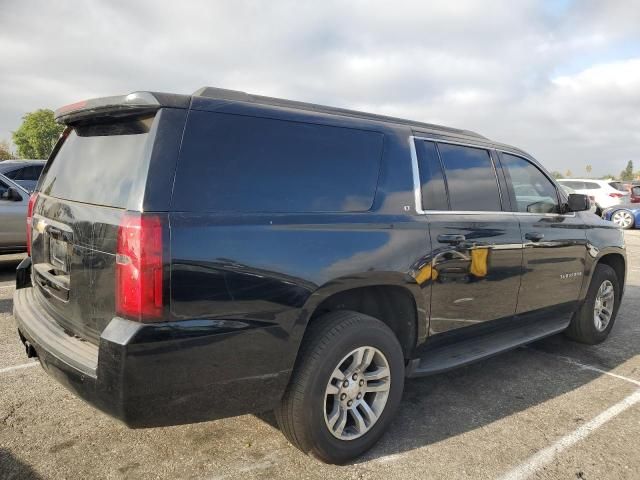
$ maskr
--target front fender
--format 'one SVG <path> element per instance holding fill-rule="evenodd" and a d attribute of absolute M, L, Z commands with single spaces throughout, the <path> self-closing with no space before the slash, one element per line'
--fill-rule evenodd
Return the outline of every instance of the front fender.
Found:
<path fill-rule="evenodd" d="M 626 283 L 627 262 L 626 257 L 626 250 L 623 232 L 611 225 L 605 226 L 598 226 L 587 230 L 587 256 L 585 262 L 585 268 L 583 281 L 580 294 L 580 300 L 583 301 L 586 297 L 593 274 L 596 266 L 605 256 L 613 254 L 621 256 L 624 262 L 625 268 L 625 277 L 623 280 L 623 288 Z"/>

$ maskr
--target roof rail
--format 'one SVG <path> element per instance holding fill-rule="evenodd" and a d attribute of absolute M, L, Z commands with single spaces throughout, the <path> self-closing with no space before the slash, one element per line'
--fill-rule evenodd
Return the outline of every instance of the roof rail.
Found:
<path fill-rule="evenodd" d="M 335 107 L 324 106 L 316 104 L 284 99 L 251 94 L 241 91 L 212 87 L 202 87 L 194 92 L 193 96 L 222 100 L 238 101 L 277 106 L 288 108 L 294 108 L 321 113 L 334 114 L 381 121 L 398 124 L 407 125 L 416 128 L 423 128 L 431 130 L 439 130 L 445 132 L 485 139 L 485 137 L 475 132 L 467 130 L 420 122 L 388 116 Z"/>

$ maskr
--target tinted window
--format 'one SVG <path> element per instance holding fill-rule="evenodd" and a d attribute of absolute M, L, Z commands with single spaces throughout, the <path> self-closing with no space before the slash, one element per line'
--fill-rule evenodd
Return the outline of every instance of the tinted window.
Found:
<path fill-rule="evenodd" d="M 8 178 L 14 180 L 18 178 L 21 173 L 22 168 L 15 168 L 17 169 L 10 170 L 6 172 L 2 173 Z"/>
<path fill-rule="evenodd" d="M 177 211 L 299 212 L 366 211 L 371 207 L 376 189 L 384 135 L 375 132 L 313 124 L 198 111 L 192 111 L 189 116 L 174 187 L 173 209 Z"/>
<path fill-rule="evenodd" d="M 135 177 L 145 165 L 148 133 L 153 117 L 147 117 L 143 119 L 129 119 L 106 124 L 96 124 L 76 127 L 71 131 L 53 160 L 47 167 L 41 187 L 43 193 L 56 197 L 83 202 L 125 208 L 129 193 Z"/>
<path fill-rule="evenodd" d="M 449 210 L 442 167 L 440 162 L 435 144 L 433 142 L 417 141 L 416 146 L 417 150 L 420 179 L 421 183 L 422 205 L 423 210 Z"/>
<path fill-rule="evenodd" d="M 44 166 L 44 165 L 41 166 L 33 165 L 22 169 L 22 180 L 37 181 Z"/>
<path fill-rule="evenodd" d="M 625 185 L 620 182 L 609 182 L 609 185 L 615 189 L 619 190 L 620 191 L 627 191 Z"/>
<path fill-rule="evenodd" d="M 563 185 L 565 185 L 575 190 L 580 190 L 585 189 L 585 187 L 584 183 L 585 182 L 560 180 L 559 182 Z"/>
<path fill-rule="evenodd" d="M 34 181 L 38 180 L 40 173 L 42 170 L 44 165 L 40 166 L 29 165 L 14 170 L 6 174 L 7 177 L 16 180 L 25 180 Z"/>
<path fill-rule="evenodd" d="M 538 168 L 528 161 L 522 158 L 507 154 L 502 154 L 502 164 L 511 180 L 515 196 L 518 211 L 532 213 L 554 213 L 559 211 L 557 192 L 553 184 Z"/>
<path fill-rule="evenodd" d="M 500 198 L 497 184 L 497 180 L 489 152 L 483 149 L 446 144 L 438 144 L 438 149 L 444 166 L 450 201 L 452 210 L 463 211 L 497 211 L 501 210 Z"/>
<path fill-rule="evenodd" d="M 593 182 L 584 182 L 584 186 L 583 188 L 591 190 L 592 189 L 600 189 L 601 187 L 601 185 L 597 183 Z"/>

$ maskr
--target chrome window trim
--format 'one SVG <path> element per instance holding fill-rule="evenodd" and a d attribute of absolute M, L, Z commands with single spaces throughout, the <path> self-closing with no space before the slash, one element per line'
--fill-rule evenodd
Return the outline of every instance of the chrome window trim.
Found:
<path fill-rule="evenodd" d="M 423 214 L 427 213 L 422 209 L 422 203 L 421 188 L 419 170 L 416 147 L 415 142 L 416 137 L 412 136 L 409 136 L 409 143 L 411 155 L 412 165 L 412 170 L 414 189 L 414 194 L 415 208 L 417 214 Z"/>
<path fill-rule="evenodd" d="M 515 156 L 531 163 L 530 160 L 522 155 L 506 150 L 489 147 L 479 144 L 468 143 L 441 139 L 434 137 L 428 137 L 409 135 L 409 144 L 411 156 L 414 191 L 415 211 L 421 215 L 488 215 L 533 216 L 556 217 L 575 217 L 577 213 L 573 212 L 568 214 L 550 213 L 539 214 L 539 213 L 504 211 L 469 211 L 447 210 L 423 210 L 418 158 L 417 160 L 416 140 L 444 143 L 486 150 L 489 154 L 493 168 L 501 203 L 503 199 L 495 163 L 491 157 L 491 150 Z M 557 187 L 553 181 L 552 182 L 557 192 Z M 543 172 L 542 172 L 545 177 L 550 178 Z"/>

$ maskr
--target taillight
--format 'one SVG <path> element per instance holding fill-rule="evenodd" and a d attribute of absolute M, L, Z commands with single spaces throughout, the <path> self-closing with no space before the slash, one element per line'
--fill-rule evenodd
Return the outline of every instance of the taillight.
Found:
<path fill-rule="evenodd" d="M 626 195 L 619 193 L 609 193 L 609 196 L 615 198 L 620 198 Z"/>
<path fill-rule="evenodd" d="M 118 230 L 116 260 L 116 287 L 115 291 L 116 311 L 120 316 L 139 321 L 153 321 L 162 318 L 163 308 L 163 231 L 161 217 L 153 214 L 125 213 Z"/>
<path fill-rule="evenodd" d="M 34 192 L 29 199 L 27 211 L 26 224 L 26 235 L 27 233 L 26 239 L 27 253 L 30 257 L 31 253 L 32 229 L 32 220 L 34 207 L 38 196 L 38 192 Z"/>

